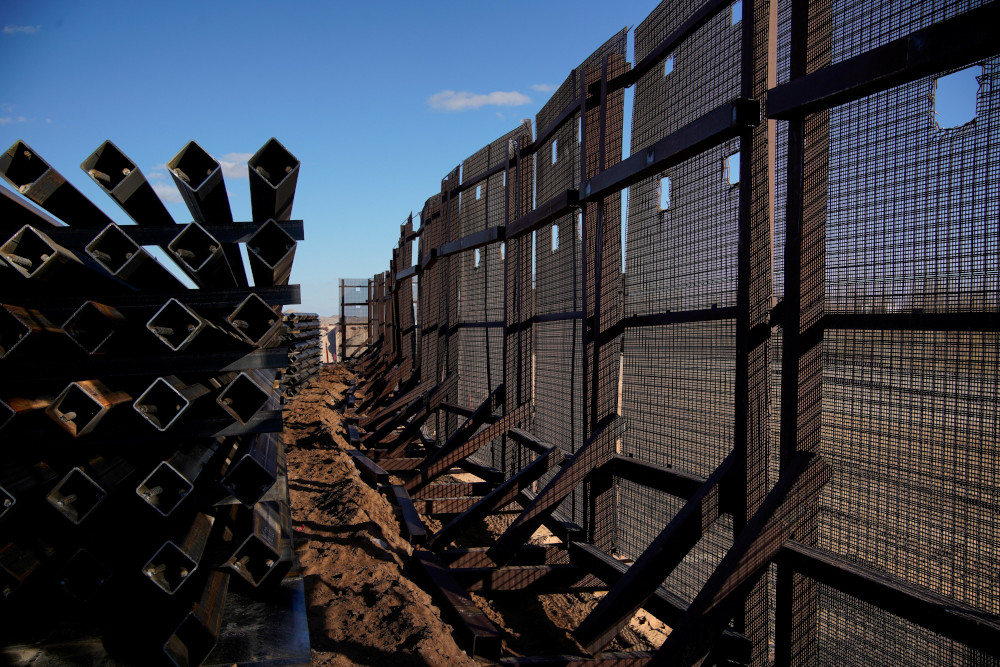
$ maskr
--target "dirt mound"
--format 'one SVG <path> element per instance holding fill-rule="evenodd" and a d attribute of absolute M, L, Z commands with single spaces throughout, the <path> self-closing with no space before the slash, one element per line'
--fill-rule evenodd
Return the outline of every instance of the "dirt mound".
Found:
<path fill-rule="evenodd" d="M 474 665 L 478 663 L 458 648 L 452 633 L 429 596 L 414 583 L 408 560 L 410 547 L 401 537 L 393 509 L 386 499 L 362 482 L 345 451 L 347 447 L 336 408 L 347 386 L 349 374 L 342 366 L 323 367 L 318 378 L 286 406 L 284 438 L 288 452 L 289 484 L 297 552 L 303 570 L 314 665 L 439 665 Z"/>

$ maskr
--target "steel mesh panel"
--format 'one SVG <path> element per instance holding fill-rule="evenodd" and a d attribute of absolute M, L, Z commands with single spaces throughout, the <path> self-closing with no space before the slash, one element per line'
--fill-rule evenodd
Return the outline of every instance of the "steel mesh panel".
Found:
<path fill-rule="evenodd" d="M 996 615 L 1000 612 L 996 565 L 1000 560 L 1000 466 L 1000 451 L 996 438 L 1000 424 L 1000 337 L 997 333 L 869 331 L 828 331 L 824 340 L 824 390 L 823 450 L 835 474 L 821 495 L 819 546 Z"/>
<path fill-rule="evenodd" d="M 895 312 L 911 310 L 946 312 L 996 310 L 1000 291 L 1000 269 L 997 249 L 1000 244 L 1000 182 L 997 177 L 1000 146 L 995 139 L 1000 128 L 1000 97 L 991 82 L 997 76 L 1000 59 L 994 58 L 986 63 L 976 119 L 965 127 L 939 130 L 933 112 L 934 77 L 930 77 L 835 108 L 831 117 L 830 195 L 827 231 L 827 312 Z"/>
<path fill-rule="evenodd" d="M 820 650 L 807 657 L 811 664 L 833 667 L 848 664 L 862 664 L 874 667 L 914 667 L 928 665 L 960 665 L 984 667 L 997 664 L 997 659 L 944 637 L 827 586 L 819 586 L 819 634 L 817 646 Z M 894 639 L 904 637 L 905 641 L 897 643 Z M 863 624 L 857 621 L 863 617 Z"/>
<path fill-rule="evenodd" d="M 832 16 L 832 32 L 833 62 L 838 62 L 869 51 L 913 32 L 958 15 L 976 7 L 987 4 L 985 0 L 926 0 L 890 3 L 879 3 L 861 0 L 834 2 Z"/>
<path fill-rule="evenodd" d="M 664 583 L 667 588 L 690 602 L 732 545 L 732 518 L 723 515 L 706 533 L 699 543 L 698 548 L 690 552 Z M 662 491 L 639 485 L 628 480 L 619 480 L 616 485 L 619 521 L 631 526 L 651 525 L 665 527 L 682 507 L 682 501 Z M 620 554 L 632 559 L 643 552 L 659 531 L 649 532 L 632 530 L 620 535 L 619 548 Z"/>
<path fill-rule="evenodd" d="M 655 67 L 640 78 L 635 87 L 632 126 L 632 153 L 677 130 L 722 104 L 739 97 L 741 76 L 740 49 L 741 30 L 739 24 L 733 26 L 730 11 L 725 8 L 688 38 L 679 44 L 672 55 L 672 72 L 665 74 L 666 66 Z M 698 8 L 702 3 L 690 0 L 664 0 L 635 30 L 635 58 L 640 61 Z"/>

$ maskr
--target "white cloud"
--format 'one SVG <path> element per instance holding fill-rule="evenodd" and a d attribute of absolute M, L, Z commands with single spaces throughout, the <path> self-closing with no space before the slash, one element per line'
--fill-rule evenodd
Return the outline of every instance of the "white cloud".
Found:
<path fill-rule="evenodd" d="M 30 34 L 34 34 L 40 31 L 41 27 L 40 25 L 32 26 L 27 26 L 5 25 L 3 28 L 3 34 L 15 34 L 19 33 Z"/>
<path fill-rule="evenodd" d="M 477 94 L 466 91 L 459 91 L 445 90 L 431 96 L 428 100 L 428 105 L 434 109 L 444 111 L 461 111 L 480 108 L 484 106 L 518 106 L 530 103 L 531 99 L 522 93 L 515 91 L 506 92 L 502 91 L 497 91 L 486 94 Z"/>
<path fill-rule="evenodd" d="M 152 187 L 162 201 L 172 203 L 180 203 L 183 201 L 177 189 L 171 185 L 164 182 L 152 183 Z"/>
<path fill-rule="evenodd" d="M 554 90 L 557 86 L 550 84 L 531 84 L 531 89 L 538 92 L 548 92 Z"/>
<path fill-rule="evenodd" d="M 24 115 L 15 117 L 8 116 L 4 117 L 0 117 L 0 126 L 3 126 L 14 123 L 25 123 L 28 119 Z"/>
<path fill-rule="evenodd" d="M 0 112 L 9 114 L 13 113 L 14 109 L 13 105 L 6 103 L 2 103 L 4 104 L 0 104 Z"/>
<path fill-rule="evenodd" d="M 224 177 L 237 179 L 248 178 L 248 174 L 247 161 L 254 155 L 251 153 L 228 153 L 219 160 Z"/>

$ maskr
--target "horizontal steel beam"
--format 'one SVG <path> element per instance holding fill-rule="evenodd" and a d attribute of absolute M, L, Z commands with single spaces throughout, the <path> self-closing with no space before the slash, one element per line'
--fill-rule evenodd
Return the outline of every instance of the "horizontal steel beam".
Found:
<path fill-rule="evenodd" d="M 790 119 L 846 103 L 933 74 L 988 58 L 1000 52 L 1000 45 L 994 31 L 985 27 L 1000 25 L 1000 2 L 995 0 L 988 4 L 942 21 L 854 57 L 828 66 L 769 90 L 767 94 L 767 113 L 769 118 Z"/>

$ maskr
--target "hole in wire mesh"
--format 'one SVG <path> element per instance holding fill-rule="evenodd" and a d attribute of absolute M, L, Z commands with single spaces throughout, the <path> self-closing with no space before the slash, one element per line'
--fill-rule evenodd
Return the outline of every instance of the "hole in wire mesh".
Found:
<path fill-rule="evenodd" d="M 660 179 L 660 183 L 657 189 L 657 194 L 660 210 L 665 210 L 669 208 L 670 204 L 670 190 L 671 182 L 669 177 L 666 176 Z"/>
<path fill-rule="evenodd" d="M 731 7 L 731 25 L 735 26 L 741 22 L 742 16 L 742 0 L 737 0 Z"/>
<path fill-rule="evenodd" d="M 976 107 L 980 84 L 979 77 L 982 73 L 982 66 L 972 66 L 936 79 L 934 83 L 933 104 L 932 108 L 937 125 L 942 129 L 948 129 L 963 126 L 976 118 Z"/>
<path fill-rule="evenodd" d="M 739 183 L 740 179 L 740 153 L 737 152 L 724 159 L 724 178 L 728 183 L 730 185 L 735 185 Z"/>
<path fill-rule="evenodd" d="M 553 225 L 552 228 L 551 239 L 552 237 L 552 251 L 553 253 L 557 251 L 559 247 L 559 229 L 558 225 Z"/>
<path fill-rule="evenodd" d="M 669 75 L 673 72 L 674 66 L 674 58 L 673 54 L 669 54 L 666 58 L 664 62 L 664 77 Z"/>

